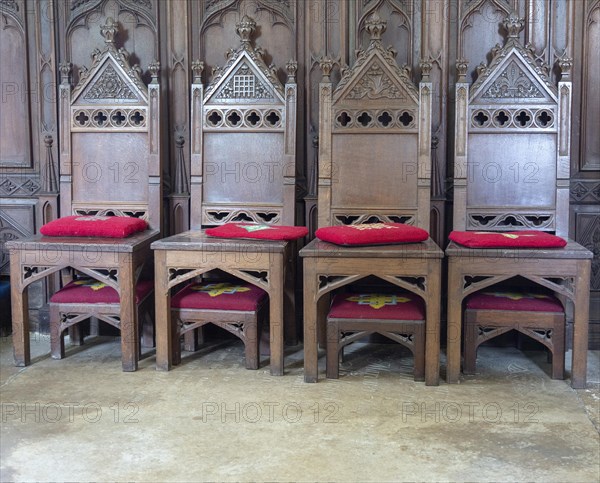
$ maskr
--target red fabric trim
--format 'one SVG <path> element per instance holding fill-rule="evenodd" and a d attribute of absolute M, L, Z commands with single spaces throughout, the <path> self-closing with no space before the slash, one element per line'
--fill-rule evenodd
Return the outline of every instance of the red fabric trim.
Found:
<path fill-rule="evenodd" d="M 63 288 L 57 292 L 50 298 L 50 302 L 55 303 L 83 303 L 94 304 L 98 303 L 117 304 L 121 301 L 117 291 L 113 288 L 91 278 L 83 278 L 76 281 L 72 281 Z M 151 280 L 141 280 L 136 286 L 136 304 L 139 304 L 154 288 L 154 282 Z"/>
<path fill-rule="evenodd" d="M 563 248 L 567 243 L 563 238 L 543 232 L 535 231 L 503 232 L 486 232 L 464 231 L 452 231 L 449 236 L 449 239 L 461 245 L 471 248 L 498 248 L 509 247 L 532 248 Z"/>
<path fill-rule="evenodd" d="M 42 226 L 40 229 L 41 234 L 48 236 L 87 237 L 97 237 L 124 238 L 148 228 L 148 223 L 144 220 L 138 218 L 123 216 L 97 216 L 73 215 L 54 220 Z"/>
<path fill-rule="evenodd" d="M 374 223 L 372 224 L 342 225 L 319 228 L 315 234 L 319 239 L 336 244 L 349 246 L 354 245 L 377 245 L 421 242 L 428 239 L 428 232 L 420 228 L 414 226 L 398 223 Z"/>
<path fill-rule="evenodd" d="M 525 311 L 544 312 L 564 312 L 563 306 L 555 296 L 550 294 L 538 294 L 527 292 L 522 292 L 516 291 L 514 292 L 487 290 L 482 292 L 478 292 L 470 296 L 466 300 L 466 307 L 470 309 L 491 310 Z"/>
<path fill-rule="evenodd" d="M 299 226 L 288 226 L 245 223 L 228 223 L 218 227 L 206 229 L 206 234 L 213 237 L 230 238 L 243 238 L 256 239 L 279 240 L 293 240 L 301 238 L 308 234 L 308 228 Z"/>
<path fill-rule="evenodd" d="M 258 287 L 248 283 L 242 282 L 240 283 L 192 283 L 176 294 L 172 299 L 171 305 L 173 308 L 215 310 L 227 310 L 250 311 L 256 310 L 258 305 L 267 295 L 265 291 Z"/>
<path fill-rule="evenodd" d="M 395 294 L 359 293 L 345 293 L 336 295 L 333 300 L 328 317 L 350 319 L 375 319 L 398 320 L 425 320 L 425 306 L 423 300 L 418 296 L 408 292 L 393 293 Z"/>

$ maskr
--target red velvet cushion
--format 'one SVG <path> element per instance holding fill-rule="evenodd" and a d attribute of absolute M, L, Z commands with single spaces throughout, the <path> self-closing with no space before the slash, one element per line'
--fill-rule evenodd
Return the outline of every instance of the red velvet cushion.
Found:
<path fill-rule="evenodd" d="M 206 234 L 213 237 L 230 238 L 245 238 L 256 239 L 279 240 L 293 240 L 304 237 L 308 234 L 308 228 L 299 226 L 288 226 L 245 223 L 228 223 L 218 227 L 207 229 Z"/>
<path fill-rule="evenodd" d="M 452 231 L 449 236 L 449 239 L 461 245 L 473 248 L 496 248 L 509 247 L 532 248 L 563 248 L 567 243 L 563 238 L 543 232 L 535 231 L 503 232 L 486 232 L 464 231 Z"/>
<path fill-rule="evenodd" d="M 495 310 L 530 311 L 541 312 L 564 312 L 562 304 L 554 295 L 524 292 L 509 292 L 500 290 L 498 291 L 485 291 L 476 293 L 467 298 L 466 305 L 467 309 Z"/>
<path fill-rule="evenodd" d="M 421 242 L 427 240 L 429 235 L 425 230 L 414 226 L 398 223 L 371 223 L 369 224 L 344 225 L 319 228 L 315 234 L 321 240 L 340 245 L 376 245 Z"/>
<path fill-rule="evenodd" d="M 370 319 L 403 320 L 425 320 L 425 308 L 423 300 L 416 295 L 406 292 L 400 292 L 398 293 L 390 294 L 368 293 L 364 294 L 356 293 L 345 293 L 336 295 L 333 300 L 329 314 L 329 317 L 337 318 Z"/>
<path fill-rule="evenodd" d="M 57 219 L 46 224 L 41 227 L 40 231 L 43 235 L 48 236 L 87 237 L 97 237 L 124 238 L 148 228 L 147 221 L 138 218 L 122 216 L 98 216 L 74 215 Z"/>
<path fill-rule="evenodd" d="M 115 289 L 103 283 L 91 278 L 82 278 L 71 282 L 52 296 L 49 302 L 58 303 L 83 303 L 94 304 L 99 303 L 118 304 L 120 300 L 118 293 Z M 136 288 L 136 303 L 138 303 L 146 297 L 154 288 L 154 282 L 151 280 L 144 280 L 137 283 Z"/>
<path fill-rule="evenodd" d="M 238 284 L 228 283 L 194 283 L 187 286 L 172 298 L 171 307 L 176 308 L 197 309 L 255 311 L 258 305 L 267 295 L 265 291 L 258 287 L 248 283 L 242 282 Z"/>

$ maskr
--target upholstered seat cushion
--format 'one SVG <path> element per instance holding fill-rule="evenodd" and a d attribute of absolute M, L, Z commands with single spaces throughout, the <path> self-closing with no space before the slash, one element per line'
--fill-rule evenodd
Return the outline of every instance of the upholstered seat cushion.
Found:
<path fill-rule="evenodd" d="M 52 221 L 44 225 L 40 228 L 40 232 L 46 236 L 89 237 L 125 238 L 135 233 L 148 229 L 148 223 L 144 220 L 138 218 L 123 216 L 99 216 L 73 215 L 60 218 Z"/>
<path fill-rule="evenodd" d="M 367 224 L 346 225 L 323 227 L 318 229 L 315 234 L 319 239 L 336 244 L 348 246 L 361 245 L 378 245 L 422 242 L 428 239 L 428 232 L 418 227 L 399 223 L 369 223 Z"/>
<path fill-rule="evenodd" d="M 564 312 L 563 306 L 554 295 L 548 294 L 533 293 L 525 291 L 516 291 L 512 292 L 499 290 L 500 291 L 485 290 L 484 291 L 475 293 L 466 299 L 466 307 L 469 309 L 492 310 L 524 311 L 545 312 Z"/>
<path fill-rule="evenodd" d="M 258 305 L 267 295 L 265 291 L 258 287 L 245 282 L 237 283 L 219 282 L 221 283 L 193 283 L 187 286 L 175 295 L 172 299 L 171 305 L 173 308 L 215 310 L 228 310 L 251 311 L 256 310 Z"/>
<path fill-rule="evenodd" d="M 382 293 L 344 293 L 336 295 L 333 300 L 328 317 L 336 318 L 351 319 L 375 319 L 398 320 L 425 320 L 425 308 L 423 300 L 415 294 L 404 292 L 386 294 Z"/>
<path fill-rule="evenodd" d="M 118 293 L 115 289 L 101 282 L 91 278 L 83 278 L 71 282 L 52 296 L 50 300 L 51 303 L 83 303 L 94 304 L 99 303 L 114 304 L 118 304 L 120 300 Z M 138 303 L 146 297 L 154 288 L 154 282 L 150 280 L 142 280 L 137 283 L 136 288 L 136 303 Z"/>
<path fill-rule="evenodd" d="M 471 248 L 502 248 L 506 247 L 521 248 L 563 248 L 567 243 L 563 238 L 543 232 L 537 231 L 501 232 L 459 231 L 452 231 L 449 236 L 449 239 L 461 245 Z"/>
<path fill-rule="evenodd" d="M 230 238 L 244 238 L 255 239 L 278 240 L 293 240 L 301 238 L 308 234 L 308 228 L 299 226 L 291 226 L 273 225 L 250 223 L 229 223 L 213 228 L 206 229 L 206 234 L 213 237 Z"/>

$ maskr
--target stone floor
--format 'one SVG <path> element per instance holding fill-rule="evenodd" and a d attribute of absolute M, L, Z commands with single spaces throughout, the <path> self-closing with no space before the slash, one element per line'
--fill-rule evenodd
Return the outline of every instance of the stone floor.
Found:
<path fill-rule="evenodd" d="M 600 385 L 600 353 L 589 352 L 589 389 L 574 391 L 566 381 L 550 380 L 545 354 L 538 352 L 523 353 L 513 348 L 481 348 L 477 376 L 462 377 L 460 384 L 429 387 L 411 381 L 411 358 L 396 345 L 356 345 L 348 349 L 339 380 L 322 380 L 317 384 L 304 384 L 301 347 L 286 350 L 286 376 L 270 377 L 266 363 L 257 371 L 244 370 L 241 344 L 229 340 L 193 354 L 187 354 L 183 364 L 169 373 L 155 372 L 152 352 L 142 361 L 136 374 L 120 371 L 120 348 L 118 339 L 106 337 L 87 338 L 84 348 L 71 347 L 63 361 L 50 360 L 48 337 L 32 335 L 33 364 L 25 369 L 12 366 L 11 338 L 0 339 L 0 400 L 1 404 L 0 481 L 479 481 L 599 482 L 600 478 L 599 435 Z"/>

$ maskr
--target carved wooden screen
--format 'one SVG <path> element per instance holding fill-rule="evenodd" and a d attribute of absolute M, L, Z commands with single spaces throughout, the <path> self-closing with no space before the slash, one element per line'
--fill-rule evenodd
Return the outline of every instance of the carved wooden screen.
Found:
<path fill-rule="evenodd" d="M 517 37 L 525 22 L 512 13 L 503 22 L 509 36 L 503 48 L 495 47 L 492 51 L 493 58 L 489 66 L 481 65 L 478 69 L 478 78 L 470 88 L 466 80 L 467 62 L 461 59 L 457 63 L 458 81 L 456 85 L 456 123 L 454 201 L 454 230 L 537 230 L 552 231 L 561 236 L 568 236 L 571 94 L 569 75 L 571 64 L 569 58 L 559 61 L 563 76 L 557 87 L 550 82 L 548 66 L 537 62 L 533 51 L 522 46 Z"/>
<path fill-rule="evenodd" d="M 80 71 L 78 85 L 72 90 L 69 81 L 70 64 L 61 64 L 60 107 L 61 137 L 60 157 L 61 161 L 60 185 L 61 215 L 86 214 L 133 216 L 146 219 L 153 228 L 161 229 L 162 199 L 159 125 L 160 117 L 160 99 L 158 79 L 158 62 L 150 64 L 152 79 L 148 88 L 140 78 L 141 68 L 129 64 L 129 53 L 123 48 L 117 50 L 113 40 L 117 32 L 117 25 L 110 17 L 101 29 L 106 45 L 102 51 L 96 49 L 92 54 L 93 63 L 89 69 L 84 68 Z"/>
<path fill-rule="evenodd" d="M 318 225 L 322 226 L 377 221 L 404 222 L 429 230 L 430 180 L 431 83 L 427 82 L 430 64 L 422 63 L 423 80 L 417 88 L 410 79 L 410 70 L 407 66 L 399 67 L 395 61 L 393 48 L 384 49 L 380 40 L 386 24 L 375 14 L 365 23 L 372 40 L 367 49 L 359 52 L 353 67 L 342 70 L 342 77 L 334 92 L 329 77 L 334 62 L 327 58 L 320 60 L 324 78 L 320 86 L 319 187 L 318 212 Z"/>
<path fill-rule="evenodd" d="M 241 39 L 240 47 L 227 51 L 227 63 L 225 67 L 214 72 L 214 77 L 204 93 L 200 77 L 203 66 L 200 62 L 193 63 L 194 81 L 192 87 L 191 132 L 191 228 L 197 229 L 203 226 L 217 225 L 232 221 L 244 221 L 275 224 L 294 225 L 295 204 L 296 142 L 296 110 L 297 88 L 295 80 L 297 65 L 293 60 L 287 63 L 288 80 L 284 87 L 275 75 L 276 69 L 265 64 L 262 49 L 253 47 L 251 38 L 257 24 L 247 16 L 235 28 Z"/>

